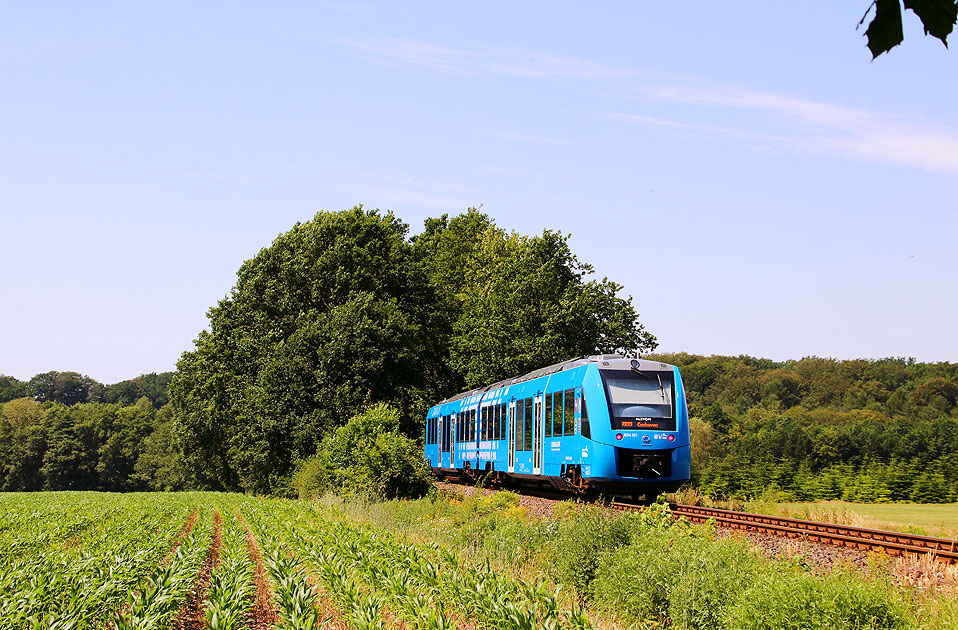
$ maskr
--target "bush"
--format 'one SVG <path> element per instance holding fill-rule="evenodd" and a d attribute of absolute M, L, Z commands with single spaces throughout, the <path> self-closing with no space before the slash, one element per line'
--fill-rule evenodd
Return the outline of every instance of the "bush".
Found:
<path fill-rule="evenodd" d="M 855 576 L 836 574 L 816 576 L 790 569 L 783 568 L 778 571 L 770 571 L 747 590 L 741 592 L 727 614 L 731 630 L 775 630 L 784 629 L 797 630 L 840 629 L 861 630 L 901 628 L 905 626 L 905 610 L 903 605 L 887 588 L 874 583 L 865 582 Z"/>
<path fill-rule="evenodd" d="M 555 582 L 573 589 L 584 600 L 588 594 L 602 555 L 629 543 L 633 518 L 614 515 L 607 508 L 570 504 L 570 513 L 553 521 L 555 533 L 547 552 L 547 565 L 550 576 Z"/>
<path fill-rule="evenodd" d="M 323 440 L 317 454 L 302 464 L 293 476 L 292 485 L 299 498 L 310 499 L 329 493 L 373 499 L 416 498 L 424 496 L 432 485 L 430 472 L 425 464 L 420 446 L 399 432 L 399 413 L 386 404 L 379 404 L 352 418 L 345 425 Z"/>
<path fill-rule="evenodd" d="M 744 588 L 760 562 L 742 541 L 735 539 L 712 540 L 698 535 L 698 530 L 674 527 L 668 530 L 656 529 L 644 530 L 631 544 L 603 557 L 593 587 L 594 599 L 604 610 L 617 611 L 629 620 L 637 622 L 642 620 L 669 621 L 673 625 L 689 628 L 709 628 L 724 627 L 720 611 L 726 602 Z"/>

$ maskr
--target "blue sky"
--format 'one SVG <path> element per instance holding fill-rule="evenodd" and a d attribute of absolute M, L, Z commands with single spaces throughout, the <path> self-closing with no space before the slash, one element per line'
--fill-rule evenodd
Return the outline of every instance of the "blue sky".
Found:
<path fill-rule="evenodd" d="M 598 272 L 624 285 L 661 350 L 787 358 L 912 356 L 925 361 L 958 361 L 956 262 L 958 158 L 958 54 L 922 35 L 919 20 L 907 13 L 905 44 L 872 62 L 857 24 L 868 5 L 864 1 L 840 3 L 697 3 L 692 6 L 634 2 L 420 3 L 6 3 L 0 10 L 0 262 L 5 270 L 0 315 L 0 372 L 24 379 L 48 370 L 76 370 L 108 384 L 147 372 L 168 370 L 206 324 L 205 311 L 229 292 L 240 264 L 296 222 L 358 204 L 393 211 L 418 232 L 425 218 L 479 205 L 504 228 L 528 234 L 549 228 L 571 233 L 572 248 Z"/>

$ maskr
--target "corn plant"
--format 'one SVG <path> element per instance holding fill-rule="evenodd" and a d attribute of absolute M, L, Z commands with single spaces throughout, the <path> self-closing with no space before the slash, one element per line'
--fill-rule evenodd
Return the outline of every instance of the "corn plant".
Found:
<path fill-rule="evenodd" d="M 255 591 L 255 568 L 247 553 L 245 535 L 234 518 L 230 516 L 224 528 L 220 553 L 220 563 L 211 573 L 207 597 L 204 603 L 205 626 L 209 630 L 235 630 L 240 628 L 253 602 Z"/>

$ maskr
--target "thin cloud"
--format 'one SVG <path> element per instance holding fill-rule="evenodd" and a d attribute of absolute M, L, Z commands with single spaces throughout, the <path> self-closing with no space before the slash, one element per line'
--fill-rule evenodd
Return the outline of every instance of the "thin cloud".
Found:
<path fill-rule="evenodd" d="M 868 162 L 896 164 L 934 172 L 958 174 L 958 128 L 952 124 L 911 122 L 895 116 L 712 81 L 698 77 L 659 73 L 613 66 L 579 58 L 551 55 L 524 49 L 494 47 L 478 48 L 452 48 L 406 39 L 338 40 L 339 44 L 353 48 L 374 62 L 395 65 L 415 65 L 458 76 L 503 76 L 535 79 L 607 81 L 617 89 L 639 95 L 639 100 L 650 104 L 671 103 L 689 106 L 696 120 L 654 118 L 631 112 L 603 114 L 608 118 L 632 124 L 647 124 L 670 129 L 677 133 L 719 135 L 739 139 L 761 148 L 777 147 Z M 722 125 L 701 119 L 721 119 L 721 110 L 755 112 L 764 116 L 749 118 L 748 122 Z"/>
<path fill-rule="evenodd" d="M 527 142 L 551 144 L 567 144 L 568 140 L 557 138 L 527 134 L 512 133 L 497 131 L 491 131 L 487 134 L 499 137 Z"/>
<path fill-rule="evenodd" d="M 388 65 L 416 65 L 459 76 L 498 75 L 526 78 L 603 79 L 618 78 L 630 75 L 631 71 L 578 58 L 551 55 L 518 48 L 456 49 L 407 39 L 390 38 L 381 40 L 335 40 L 340 44 L 361 52 L 372 61 Z"/>

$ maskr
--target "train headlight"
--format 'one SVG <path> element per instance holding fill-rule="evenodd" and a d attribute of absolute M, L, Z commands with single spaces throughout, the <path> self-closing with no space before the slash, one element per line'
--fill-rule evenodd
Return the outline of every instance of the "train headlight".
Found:
<path fill-rule="evenodd" d="M 615 435 L 616 440 L 622 440 L 623 438 L 623 434 L 621 433 L 619 433 Z"/>
<path fill-rule="evenodd" d="M 675 439 L 675 435 L 671 434 L 669 434 L 667 439 L 669 440 L 667 441 L 673 442 Z"/>

